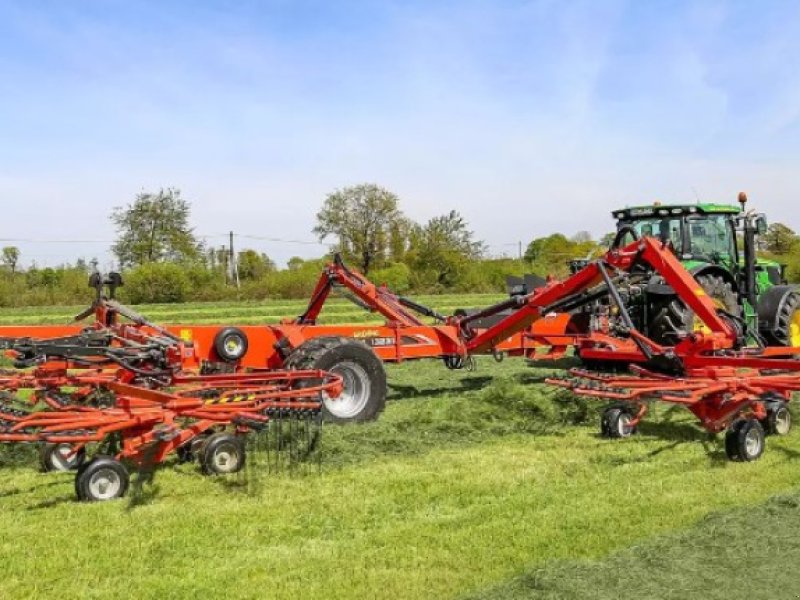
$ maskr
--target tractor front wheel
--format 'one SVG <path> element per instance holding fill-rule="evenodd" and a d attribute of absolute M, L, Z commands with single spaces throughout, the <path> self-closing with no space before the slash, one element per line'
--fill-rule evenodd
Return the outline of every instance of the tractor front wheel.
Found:
<path fill-rule="evenodd" d="M 726 433 L 725 440 L 725 448 L 727 457 L 731 460 L 742 462 L 749 462 L 757 460 L 762 455 L 765 448 L 765 432 L 760 422 L 754 419 L 744 419 L 734 422 Z"/>

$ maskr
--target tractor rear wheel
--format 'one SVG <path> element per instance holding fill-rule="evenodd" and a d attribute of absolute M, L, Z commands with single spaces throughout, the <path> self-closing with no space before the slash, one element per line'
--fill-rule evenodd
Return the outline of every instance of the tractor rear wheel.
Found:
<path fill-rule="evenodd" d="M 677 297 L 671 297 L 659 306 L 655 307 L 649 326 L 650 337 L 657 343 L 665 345 L 676 345 L 684 334 L 705 331 L 705 324 Z M 741 316 L 741 308 L 739 304 L 737 294 L 730 283 L 716 275 L 709 274 L 696 277 L 698 283 L 719 308 L 737 317 Z"/>
<path fill-rule="evenodd" d="M 387 391 L 386 373 L 382 362 L 367 344 L 350 338 L 330 336 L 311 339 L 294 350 L 285 363 L 286 368 L 302 370 L 310 369 L 330 372 L 342 377 L 344 389 L 339 397 L 333 399 L 323 395 L 323 414 L 328 421 L 340 423 L 360 422 L 376 420 L 385 407 Z"/>
<path fill-rule="evenodd" d="M 774 286 L 759 298 L 758 313 L 760 330 L 769 344 L 783 346 L 800 347 L 800 293 L 796 288 L 788 286 Z"/>

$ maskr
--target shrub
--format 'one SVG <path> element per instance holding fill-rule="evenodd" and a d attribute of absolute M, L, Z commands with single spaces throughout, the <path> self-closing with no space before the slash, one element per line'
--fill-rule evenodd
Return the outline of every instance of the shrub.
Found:
<path fill-rule="evenodd" d="M 175 303 L 187 301 L 190 295 L 191 283 L 185 266 L 172 263 L 149 263 L 126 272 L 124 277 L 123 298 L 128 302 L 133 304 L 150 303 Z"/>

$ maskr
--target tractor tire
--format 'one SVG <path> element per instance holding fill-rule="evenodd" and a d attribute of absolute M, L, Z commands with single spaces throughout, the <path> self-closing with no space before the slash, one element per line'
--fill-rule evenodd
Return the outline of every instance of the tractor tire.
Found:
<path fill-rule="evenodd" d="M 655 308 L 649 327 L 650 337 L 657 343 L 664 345 L 676 345 L 684 335 L 702 329 L 702 323 L 696 320 L 694 312 L 690 309 L 677 297 L 671 297 L 660 306 Z M 741 308 L 739 304 L 737 294 L 730 283 L 719 276 L 708 274 L 696 277 L 697 281 L 709 296 L 720 308 L 737 317 L 741 316 Z"/>
<path fill-rule="evenodd" d="M 86 454 L 85 448 L 81 448 L 73 454 L 71 444 L 63 443 L 59 444 L 53 443 L 42 443 L 40 447 L 40 465 L 43 472 L 65 472 L 79 469 L 81 465 L 85 462 Z"/>
<path fill-rule="evenodd" d="M 351 338 L 330 336 L 315 338 L 307 341 L 292 352 L 285 363 L 286 368 L 301 370 L 311 369 L 327 371 L 343 377 L 344 389 L 338 398 L 323 397 L 323 414 L 327 421 L 337 423 L 365 422 L 377 419 L 385 406 L 387 391 L 387 380 L 383 363 L 369 346 L 362 342 Z"/>
<path fill-rule="evenodd" d="M 725 446 L 726 454 L 730 460 L 741 462 L 749 462 L 757 460 L 762 455 L 765 448 L 765 432 L 760 422 L 754 419 L 744 419 L 734 422 L 726 433 L 725 440 Z"/>
<path fill-rule="evenodd" d="M 800 292 L 794 286 L 775 286 L 763 294 L 759 300 L 757 311 L 759 320 L 760 332 L 769 345 L 800 347 Z"/>
<path fill-rule="evenodd" d="M 130 481 L 128 472 L 124 465 L 114 458 L 107 456 L 97 456 L 80 467 L 75 477 L 75 488 L 79 501 L 92 502 L 110 500 L 123 497 L 127 491 Z"/>

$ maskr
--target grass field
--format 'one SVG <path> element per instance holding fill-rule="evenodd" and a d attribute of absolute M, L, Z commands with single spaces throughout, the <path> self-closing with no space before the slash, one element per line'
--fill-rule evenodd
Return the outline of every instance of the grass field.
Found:
<path fill-rule="evenodd" d="M 135 499 L 95 505 L 75 503 L 71 474 L 37 474 L 30 448 L 0 454 L 0 556 L 3 566 L 0 597 L 56 596 L 60 598 L 111 597 L 369 598 L 795 598 L 800 587 L 794 564 L 800 555 L 799 434 L 769 439 L 767 452 L 759 463 L 737 464 L 727 462 L 720 441 L 699 430 L 685 412 L 658 406 L 636 437 L 617 442 L 597 436 L 597 405 L 580 402 L 540 383 L 551 371 L 510 359 L 500 364 L 481 359 L 475 372 L 450 372 L 434 361 L 389 366 L 390 400 L 380 421 L 359 426 L 324 428 L 322 468 L 310 464 L 296 472 L 267 472 L 252 466 L 239 476 L 207 479 L 194 464 L 167 464 Z M 206 314 L 204 305 L 164 308 L 163 314 Z M 224 306 L 238 323 L 235 306 Z M 3 319 L 21 312 L 0 310 Z"/>
<path fill-rule="evenodd" d="M 306 305 L 305 300 L 270 300 L 259 302 L 229 302 L 139 305 L 135 308 L 155 322 L 164 323 L 187 323 L 198 324 L 226 322 L 232 324 L 256 324 L 266 322 L 276 322 L 283 318 L 296 316 L 302 312 Z M 60 324 L 69 322 L 73 316 L 83 311 L 87 306 L 76 306 L 66 307 L 55 307 L 11 308 L 0 308 L 0 325 L 25 324 Z M 504 297 L 500 295 L 484 294 L 416 296 L 415 300 L 432 307 L 444 314 L 451 314 L 456 308 L 485 306 Z M 365 311 L 346 299 L 333 297 L 327 302 L 320 323 L 338 323 L 379 321 L 380 317 Z"/>

